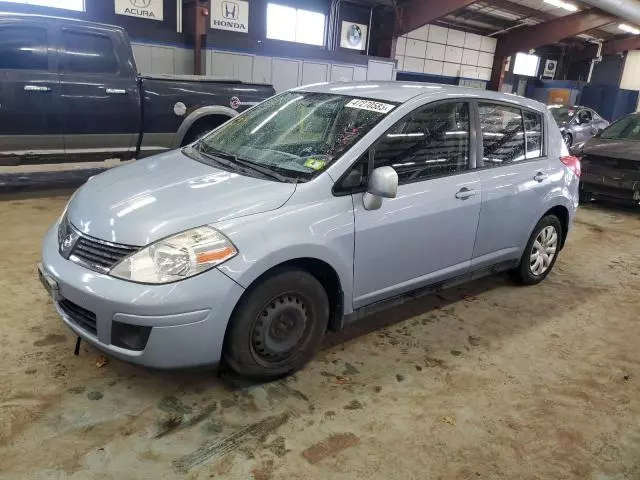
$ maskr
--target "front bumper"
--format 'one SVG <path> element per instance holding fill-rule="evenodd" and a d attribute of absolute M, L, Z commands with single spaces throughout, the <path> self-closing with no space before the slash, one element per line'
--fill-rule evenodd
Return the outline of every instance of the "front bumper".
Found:
<path fill-rule="evenodd" d="M 78 335 L 107 354 L 122 360 L 146 366 L 160 368 L 176 368 L 216 364 L 220 361 L 225 331 L 233 310 L 244 291 L 242 287 L 218 270 L 213 269 L 191 278 L 167 285 L 146 285 L 129 282 L 91 271 L 63 258 L 57 250 L 57 221 L 46 233 L 42 247 L 42 268 L 45 274 L 56 280 L 58 289 L 54 297 L 54 304 L 66 325 Z M 113 320 L 129 325 L 152 328 L 143 350 L 133 350 L 114 345 L 112 340 Z M 82 322 L 69 313 L 68 302 L 95 315 L 95 333 Z"/>
<path fill-rule="evenodd" d="M 611 178 L 605 175 L 582 171 L 581 182 L 580 187 L 581 191 L 588 192 L 596 197 L 600 197 L 622 202 L 635 203 L 640 203 L 640 180 Z"/>

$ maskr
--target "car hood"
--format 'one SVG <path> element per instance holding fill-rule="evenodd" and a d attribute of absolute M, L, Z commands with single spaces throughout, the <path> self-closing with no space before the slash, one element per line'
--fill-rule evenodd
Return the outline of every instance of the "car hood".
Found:
<path fill-rule="evenodd" d="M 580 153 L 582 155 L 594 155 L 606 157 L 634 160 L 640 160 L 640 142 L 634 141 L 624 140 L 604 139 L 600 137 L 594 137 L 584 144 Z"/>
<path fill-rule="evenodd" d="M 77 191 L 68 208 L 69 219 L 81 232 L 99 239 L 130 245 L 142 246 L 175 233 L 206 224 L 276 209 L 284 205 L 295 191 L 295 184 L 265 180 L 215 168 L 192 159 L 177 150 L 133 162 L 107 171 L 91 179 Z"/>

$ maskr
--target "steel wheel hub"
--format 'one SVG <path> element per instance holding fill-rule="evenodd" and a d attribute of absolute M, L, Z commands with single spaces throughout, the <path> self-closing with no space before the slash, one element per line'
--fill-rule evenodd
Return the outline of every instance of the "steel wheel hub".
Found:
<path fill-rule="evenodd" d="M 253 350 L 257 355 L 270 362 L 280 361 L 287 357 L 303 339 L 308 322 L 308 310 L 302 298 L 293 294 L 287 294 L 273 300 L 264 307 L 257 317 L 253 328 L 252 341 Z"/>
<path fill-rule="evenodd" d="M 530 269 L 533 275 L 539 276 L 545 273 L 549 268 L 556 254 L 558 243 L 558 235 L 554 226 L 547 226 L 540 232 L 534 241 L 530 255 Z"/>

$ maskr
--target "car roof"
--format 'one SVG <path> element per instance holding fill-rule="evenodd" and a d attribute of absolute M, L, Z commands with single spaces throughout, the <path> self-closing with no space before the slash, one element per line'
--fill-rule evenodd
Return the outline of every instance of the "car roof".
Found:
<path fill-rule="evenodd" d="M 367 81 L 365 82 L 347 82 L 311 84 L 293 89 L 293 91 L 298 91 L 336 94 L 391 102 L 404 103 L 419 96 L 431 97 L 435 100 L 452 96 L 485 99 L 517 104 L 526 107 L 544 111 L 546 106 L 537 101 L 516 95 L 479 89 L 423 82 L 387 81 Z"/>
<path fill-rule="evenodd" d="M 34 20 L 46 22 L 72 22 L 84 25 L 105 28 L 116 30 L 125 31 L 124 27 L 113 25 L 90 21 L 78 18 L 73 18 L 53 16 L 35 14 L 31 14 L 7 12 L 0 12 L 0 20 L 17 19 Z"/>

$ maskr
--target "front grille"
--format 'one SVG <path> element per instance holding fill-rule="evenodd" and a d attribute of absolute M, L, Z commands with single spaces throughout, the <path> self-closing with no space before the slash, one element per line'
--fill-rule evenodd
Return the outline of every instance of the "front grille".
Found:
<path fill-rule="evenodd" d="M 108 272 L 112 268 L 124 258 L 129 255 L 137 251 L 138 247 L 108 242 L 96 239 L 81 234 L 74 246 L 71 252 L 70 259 L 89 268 L 102 273 Z"/>
<path fill-rule="evenodd" d="M 69 320 L 76 324 L 76 325 L 94 335 L 97 335 L 96 316 L 93 312 L 89 311 L 66 299 L 62 299 L 59 303 L 60 307 Z"/>

